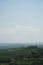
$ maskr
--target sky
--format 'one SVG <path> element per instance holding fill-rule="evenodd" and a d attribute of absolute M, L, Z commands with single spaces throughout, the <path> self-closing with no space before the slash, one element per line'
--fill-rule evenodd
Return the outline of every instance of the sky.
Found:
<path fill-rule="evenodd" d="M 43 0 L 0 0 L 0 43 L 5 43 L 3 42 L 7 43 L 5 42 L 14 43 L 22 43 L 35 42 L 43 42 Z"/>

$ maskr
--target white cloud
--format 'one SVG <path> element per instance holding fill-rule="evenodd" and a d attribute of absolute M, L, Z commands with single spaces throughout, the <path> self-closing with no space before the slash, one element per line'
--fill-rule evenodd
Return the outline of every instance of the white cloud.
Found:
<path fill-rule="evenodd" d="M 23 32 L 35 32 L 39 30 L 37 29 L 36 28 L 32 26 L 27 26 L 17 25 L 13 27 L 0 27 L 0 33 L 12 33 L 21 31 L 21 32 L 25 31 Z"/>
<path fill-rule="evenodd" d="M 39 30 L 39 29 L 33 26 L 25 26 L 21 25 L 17 25 L 13 27 L 0 27 L 0 41 L 3 42 L 1 41 L 6 42 L 6 41 L 9 42 L 30 42 L 37 41 Z"/>

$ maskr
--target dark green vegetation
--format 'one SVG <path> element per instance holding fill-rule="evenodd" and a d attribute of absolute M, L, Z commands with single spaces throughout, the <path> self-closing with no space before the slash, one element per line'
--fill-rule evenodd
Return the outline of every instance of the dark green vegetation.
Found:
<path fill-rule="evenodd" d="M 0 65 L 43 65 L 43 48 L 39 48 L 36 46 L 30 46 L 26 48 L 14 48 L 16 49 L 12 48 L 14 49 L 3 50 L 3 52 L 1 49 L 0 54 Z"/>

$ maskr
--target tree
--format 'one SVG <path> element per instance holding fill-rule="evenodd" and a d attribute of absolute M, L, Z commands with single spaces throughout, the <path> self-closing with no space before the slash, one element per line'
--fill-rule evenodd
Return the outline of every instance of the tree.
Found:
<path fill-rule="evenodd" d="M 9 63 L 9 65 L 15 65 L 15 60 L 13 58 Z"/>
<path fill-rule="evenodd" d="M 36 61 L 31 64 L 32 65 L 43 65 L 43 61 Z"/>

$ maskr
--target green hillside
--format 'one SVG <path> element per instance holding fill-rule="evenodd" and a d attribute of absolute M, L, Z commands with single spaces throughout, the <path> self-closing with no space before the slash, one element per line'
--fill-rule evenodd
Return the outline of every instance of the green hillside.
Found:
<path fill-rule="evenodd" d="M 43 63 L 43 48 L 39 48 L 36 46 L 28 46 L 30 47 L 23 48 L 19 48 L 13 49 L 15 48 L 6 50 L 3 51 L 0 51 L 0 65 L 39 65 L 37 64 L 42 65 Z M 12 59 L 13 59 L 13 60 L 12 61 Z"/>

